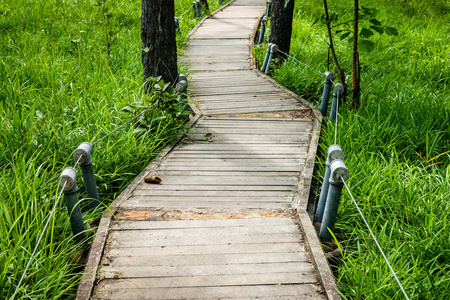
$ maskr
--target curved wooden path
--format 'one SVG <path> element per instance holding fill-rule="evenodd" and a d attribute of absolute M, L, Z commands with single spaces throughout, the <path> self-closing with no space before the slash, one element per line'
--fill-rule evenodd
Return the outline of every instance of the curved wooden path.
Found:
<path fill-rule="evenodd" d="M 340 299 L 335 289 L 335 284 L 306 210 L 321 118 L 317 110 L 253 68 L 250 48 L 253 36 L 264 10 L 264 0 L 237 0 L 207 19 L 192 34 L 182 60 L 192 65 L 189 92 L 197 103 L 196 116 L 192 123 L 195 128 L 175 146 L 167 149 L 127 188 L 102 217 L 85 270 L 86 274 L 79 286 L 77 299 Z M 157 176 L 163 180 L 161 184 L 146 183 L 143 178 Z"/>

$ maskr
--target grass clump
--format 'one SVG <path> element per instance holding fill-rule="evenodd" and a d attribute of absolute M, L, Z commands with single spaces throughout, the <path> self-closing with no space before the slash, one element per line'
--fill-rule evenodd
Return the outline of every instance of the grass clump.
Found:
<path fill-rule="evenodd" d="M 360 110 L 351 110 L 345 106 L 341 108 L 338 127 L 338 142 L 344 150 L 346 164 L 350 171 L 349 186 L 410 298 L 415 299 L 447 299 L 450 288 L 450 240 L 449 235 L 450 201 L 450 91 L 449 87 L 450 67 L 450 48 L 448 42 L 450 31 L 450 7 L 448 1 L 403 1 L 383 0 L 378 2 L 360 1 L 360 5 L 378 9 L 383 22 L 397 29 L 399 36 L 377 35 L 373 37 L 375 48 L 370 53 L 360 50 L 362 99 Z M 343 299 L 405 299 L 376 247 L 348 194 L 344 190 L 339 210 L 335 233 L 344 250 L 338 266 L 337 280 Z M 323 7 L 316 1 L 296 2 L 291 55 L 321 71 L 325 71 L 327 64 L 327 39 L 325 26 L 312 23 L 323 14 Z M 273 71 L 273 78 L 318 106 L 324 78 L 292 60 L 289 60 Z M 341 63 L 349 77 L 351 69 L 351 44 L 338 38 L 335 45 Z M 328 3 L 330 12 L 336 12 L 344 21 L 351 18 L 353 1 L 341 0 Z M 321 149 L 325 152 L 328 146 L 334 143 L 334 124 L 330 123 L 323 127 Z M 261 61 L 262 51 L 256 55 Z M 318 163 L 324 166 L 324 161 L 319 159 Z"/>
<path fill-rule="evenodd" d="M 100 0 L 60 1 L 0 0 L 0 166 L 0 299 L 10 299 L 29 258 L 57 196 L 56 180 L 64 167 L 73 166 L 72 153 L 82 141 L 94 142 L 154 102 L 155 97 L 144 95 L 142 83 L 140 24 L 140 0 Z M 106 207 L 168 142 L 172 142 L 184 127 L 177 119 L 178 110 L 169 114 L 166 104 L 159 105 L 135 125 L 131 124 L 95 146 L 93 155 L 95 172 L 101 199 Z M 65 205 L 61 201 L 32 263 L 16 299 L 49 299 L 72 298 L 81 275 L 74 273 L 81 248 L 74 243 Z M 183 34 L 179 41 L 183 42 L 186 35 L 198 21 L 186 14 L 181 22 Z M 84 217 L 89 235 L 95 231 L 93 220 L 100 215 L 85 212 Z M 175 2 L 176 12 L 184 11 L 191 3 L 186 0 Z M 219 7 L 218 0 L 210 3 L 211 10 Z M 84 190 L 80 181 L 81 197 Z M 83 207 L 86 201 L 81 199 Z"/>

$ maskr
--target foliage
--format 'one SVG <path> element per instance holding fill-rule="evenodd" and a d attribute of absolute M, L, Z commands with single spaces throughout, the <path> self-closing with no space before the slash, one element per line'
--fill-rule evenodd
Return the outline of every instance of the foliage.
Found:
<path fill-rule="evenodd" d="M 378 11 L 377 18 L 383 24 L 397 29 L 399 36 L 384 34 L 370 36 L 375 45 L 371 52 L 363 56 L 361 77 L 363 106 L 356 112 L 342 107 L 338 121 L 338 143 L 343 147 L 346 157 L 345 161 L 351 175 L 348 183 L 352 192 L 381 244 L 411 299 L 447 299 L 450 288 L 450 270 L 448 262 L 450 258 L 449 220 L 450 178 L 450 88 L 450 47 L 447 41 L 450 34 L 450 9 L 448 1 L 407 1 L 382 0 L 375 2 L 363 1 L 362 6 L 375 6 Z M 337 280 L 344 299 L 404 299 L 399 289 L 370 236 L 348 194 L 344 190 L 334 234 L 344 249 L 338 267 Z M 317 5 L 317 1 L 303 1 L 296 4 L 291 55 L 318 70 L 326 71 L 327 59 L 327 49 L 323 41 L 327 29 L 319 26 L 311 26 L 323 12 L 323 8 Z M 323 86 L 323 78 L 291 59 L 273 72 L 275 79 L 318 106 Z M 334 141 L 334 125 L 330 123 L 325 126 L 320 146 L 323 152 Z M 331 10 L 343 16 L 354 1 L 349 0 L 332 1 Z M 345 41 L 336 41 L 336 48 L 345 57 L 351 57 L 351 45 Z M 350 69 L 350 60 L 343 60 L 342 64 L 345 69 Z M 321 167 L 320 176 L 324 173 L 324 161 L 319 159 Z"/>

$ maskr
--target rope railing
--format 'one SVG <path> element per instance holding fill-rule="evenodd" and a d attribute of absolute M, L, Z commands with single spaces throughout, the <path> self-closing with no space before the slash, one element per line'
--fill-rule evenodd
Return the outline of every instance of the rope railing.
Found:
<path fill-rule="evenodd" d="M 93 143 L 84 142 L 80 144 L 73 154 L 75 162 L 74 166 L 65 168 L 62 172 L 57 181 L 60 189 L 58 196 L 48 217 L 44 227 L 34 248 L 14 292 L 10 300 L 14 300 L 19 292 L 28 270 L 33 260 L 52 219 L 62 196 L 64 194 L 73 234 L 77 243 L 83 243 L 86 241 L 85 228 L 78 196 L 77 175 L 76 167 L 80 166 L 87 196 L 87 198 L 91 200 L 90 205 L 90 210 L 98 209 L 101 205 L 96 182 L 92 165 L 92 157 L 93 147 L 127 125 L 131 123 L 156 106 L 159 102 L 156 102 L 138 114 L 126 122 L 107 133 Z M 187 78 L 184 74 L 180 74 L 179 79 L 175 88 L 180 96 L 180 104 L 185 109 L 186 104 Z M 180 120 L 185 121 L 181 116 Z"/>
<path fill-rule="evenodd" d="M 369 224 L 363 214 L 349 188 L 345 180 L 341 176 L 341 179 L 348 193 L 359 213 L 369 232 L 376 244 L 378 248 L 390 270 L 401 290 L 405 298 L 409 300 L 409 298 L 404 288 L 399 279 L 388 260 L 378 241 L 373 232 Z"/>

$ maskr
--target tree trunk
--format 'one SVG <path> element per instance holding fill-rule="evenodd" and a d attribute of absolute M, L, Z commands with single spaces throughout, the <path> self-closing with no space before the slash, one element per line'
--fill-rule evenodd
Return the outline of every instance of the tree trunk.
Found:
<path fill-rule="evenodd" d="M 334 46 L 333 39 L 329 17 L 328 9 L 326 0 L 324 0 L 324 4 L 326 23 L 329 39 L 329 48 L 331 52 L 333 59 L 338 75 L 339 81 L 343 84 L 345 89 L 342 103 L 346 103 L 346 96 L 347 86 L 345 82 L 345 76 L 343 68 L 341 68 L 339 63 L 337 57 Z"/>
<path fill-rule="evenodd" d="M 142 0 L 141 34 L 142 44 L 142 59 L 144 71 L 144 82 L 147 78 L 161 76 L 165 82 L 175 82 L 178 76 L 177 65 L 177 52 L 176 37 L 174 17 L 174 2 L 165 0 Z"/>
<path fill-rule="evenodd" d="M 352 103 L 357 109 L 360 105 L 360 77 L 359 70 L 360 72 L 359 59 L 359 55 L 357 45 L 358 47 L 358 30 L 359 32 L 358 26 L 359 18 L 358 14 L 359 6 L 358 0 L 354 0 L 354 31 L 353 38 L 352 61 L 352 88 L 353 92 Z"/>
<path fill-rule="evenodd" d="M 289 54 L 290 48 L 292 29 L 293 16 L 294 8 L 294 0 L 290 0 L 287 6 L 285 8 L 285 0 L 272 0 L 271 12 L 270 29 L 269 42 L 277 45 L 281 51 Z M 280 56 L 286 58 L 282 53 Z"/>

